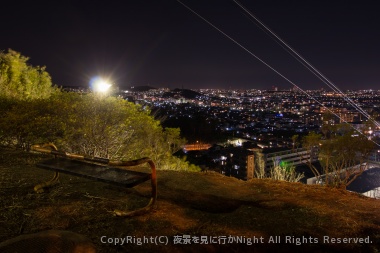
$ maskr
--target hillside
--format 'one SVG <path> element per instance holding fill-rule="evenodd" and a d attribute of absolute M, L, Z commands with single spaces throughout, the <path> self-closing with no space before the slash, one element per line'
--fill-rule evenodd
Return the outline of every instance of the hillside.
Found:
<path fill-rule="evenodd" d="M 199 96 L 201 96 L 201 94 L 195 91 L 187 89 L 179 89 L 177 88 L 169 92 L 165 92 L 163 95 L 163 97 L 167 98 L 170 97 L 174 97 L 175 95 L 179 95 L 187 99 L 194 99 Z"/>
<path fill-rule="evenodd" d="M 190 173 L 170 171 L 158 171 L 158 201 L 155 210 L 151 214 L 130 218 L 113 217 L 112 210 L 133 208 L 145 205 L 149 199 L 150 183 L 145 183 L 128 190 L 80 178 L 61 175 L 59 184 L 46 193 L 36 195 L 33 191 L 34 185 L 51 177 L 51 172 L 36 168 L 34 164 L 45 156 L 2 149 L 0 155 L 0 242 L 16 236 L 51 229 L 67 230 L 83 234 L 92 240 L 100 252 L 145 252 L 150 249 L 156 252 L 241 252 L 293 252 L 294 250 L 312 252 L 380 252 L 380 200 L 371 199 L 341 190 L 293 183 L 257 179 L 246 182 L 211 172 L 203 173 Z M 166 236 L 170 245 L 138 244 L 126 244 L 119 246 L 101 243 L 102 236 L 109 238 L 131 236 L 136 239 L 146 236 Z M 191 244 L 174 244 L 174 238 L 182 237 L 188 234 L 192 239 L 207 236 L 208 240 L 226 240 L 224 244 L 213 243 L 204 244 L 191 240 Z M 368 239 L 371 243 L 331 243 L 334 238 L 345 240 L 358 237 Z M 246 243 L 228 243 L 227 238 L 238 238 Z M 275 243 L 276 238 L 281 239 L 281 244 Z M 249 245 L 252 238 L 256 240 L 254 244 Z M 330 244 L 323 239 L 328 237 Z"/>

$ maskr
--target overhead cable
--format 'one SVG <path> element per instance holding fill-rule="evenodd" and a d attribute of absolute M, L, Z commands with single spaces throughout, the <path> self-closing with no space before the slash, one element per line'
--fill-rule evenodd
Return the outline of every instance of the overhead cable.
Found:
<path fill-rule="evenodd" d="M 290 54 L 305 67 L 310 71 L 318 78 L 327 85 L 334 91 L 342 95 L 344 99 L 351 105 L 359 111 L 364 117 L 373 122 L 376 126 L 380 128 L 380 124 L 375 120 L 365 111 L 357 104 L 353 101 L 344 93 L 331 81 L 325 76 L 309 62 L 301 55 L 282 39 L 266 25 L 253 14 L 237 0 L 233 0 L 235 3 L 260 25 L 259 27 L 264 31 L 268 31 L 273 39 L 283 48 Z"/>
<path fill-rule="evenodd" d="M 325 108 L 325 109 L 345 123 L 349 123 L 346 121 L 337 114 L 324 105 L 311 95 L 309 94 L 297 85 L 282 74 L 267 63 L 263 60 L 257 56 L 241 44 L 220 29 L 205 18 L 196 12 L 191 8 L 179 0 L 176 1 L 186 8 L 201 19 L 219 32 L 227 38 L 233 42 L 245 51 L 269 68 L 285 80 L 297 88 L 303 93 L 315 101 L 321 106 Z M 353 129 L 364 136 L 366 136 L 360 130 L 355 128 L 351 125 L 349 124 Z M 380 146 L 380 144 L 377 143 L 372 140 L 370 140 L 376 144 L 376 145 Z"/>

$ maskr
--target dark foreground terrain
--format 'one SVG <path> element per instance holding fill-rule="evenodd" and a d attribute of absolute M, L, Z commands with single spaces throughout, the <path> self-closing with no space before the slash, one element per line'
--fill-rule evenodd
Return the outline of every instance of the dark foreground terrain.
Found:
<path fill-rule="evenodd" d="M 0 148 L 0 242 L 20 235 L 55 229 L 79 233 L 91 239 L 99 252 L 145 252 L 149 250 L 156 252 L 289 252 L 295 251 L 320 252 L 380 252 L 380 200 L 370 199 L 347 191 L 316 186 L 267 180 L 253 180 L 246 182 L 213 173 L 190 173 L 170 171 L 158 171 L 158 201 L 154 211 L 146 215 L 130 218 L 113 217 L 113 209 L 133 209 L 144 205 L 149 201 L 150 183 L 148 182 L 127 190 L 101 183 L 61 174 L 60 183 L 45 193 L 37 194 L 33 192 L 34 185 L 52 178 L 52 172 L 39 169 L 33 165 L 45 156 Z"/>

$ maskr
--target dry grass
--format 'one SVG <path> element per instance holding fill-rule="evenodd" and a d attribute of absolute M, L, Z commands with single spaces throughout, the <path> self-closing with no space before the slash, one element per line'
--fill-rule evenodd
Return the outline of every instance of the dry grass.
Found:
<path fill-rule="evenodd" d="M 259 179 L 246 182 L 214 173 L 184 173 L 169 171 L 158 171 L 158 202 L 154 211 L 146 215 L 127 219 L 112 216 L 112 210 L 117 209 L 132 209 L 147 204 L 151 190 L 149 182 L 127 190 L 101 183 L 65 175 L 61 175 L 59 184 L 46 193 L 36 195 L 33 191 L 34 185 L 52 177 L 51 172 L 36 168 L 34 164 L 45 156 L 0 149 L 0 242 L 16 236 L 51 229 L 67 230 L 83 234 L 92 240 L 100 252 L 142 252 L 148 250 L 159 252 L 217 252 L 224 250 L 235 252 L 272 252 L 277 250 L 283 252 L 299 251 L 326 252 L 380 252 L 380 201 L 364 197 L 345 191 L 316 186 Z M 237 244 L 209 244 L 173 245 L 173 239 L 176 235 L 207 236 L 229 236 L 264 237 L 265 242 L 272 236 L 282 236 L 282 245 L 268 243 L 251 245 Z M 101 236 L 114 237 L 137 236 L 168 236 L 170 246 L 146 244 L 142 245 L 128 244 L 121 246 L 102 244 L 100 240 Z M 370 236 L 372 244 L 332 244 L 322 243 L 323 236 L 337 237 L 341 238 Z M 284 244 L 285 236 L 295 236 L 292 238 L 316 238 L 320 243 L 304 243 L 298 246 L 291 243 Z"/>

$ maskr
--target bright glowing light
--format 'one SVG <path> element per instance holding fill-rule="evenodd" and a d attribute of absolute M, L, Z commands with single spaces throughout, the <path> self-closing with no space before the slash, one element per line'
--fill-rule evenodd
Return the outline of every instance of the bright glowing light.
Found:
<path fill-rule="evenodd" d="M 108 91 L 111 86 L 111 84 L 103 79 L 99 77 L 94 77 L 96 78 L 91 79 L 90 84 L 91 87 L 94 92 L 100 92 L 104 93 Z"/>

